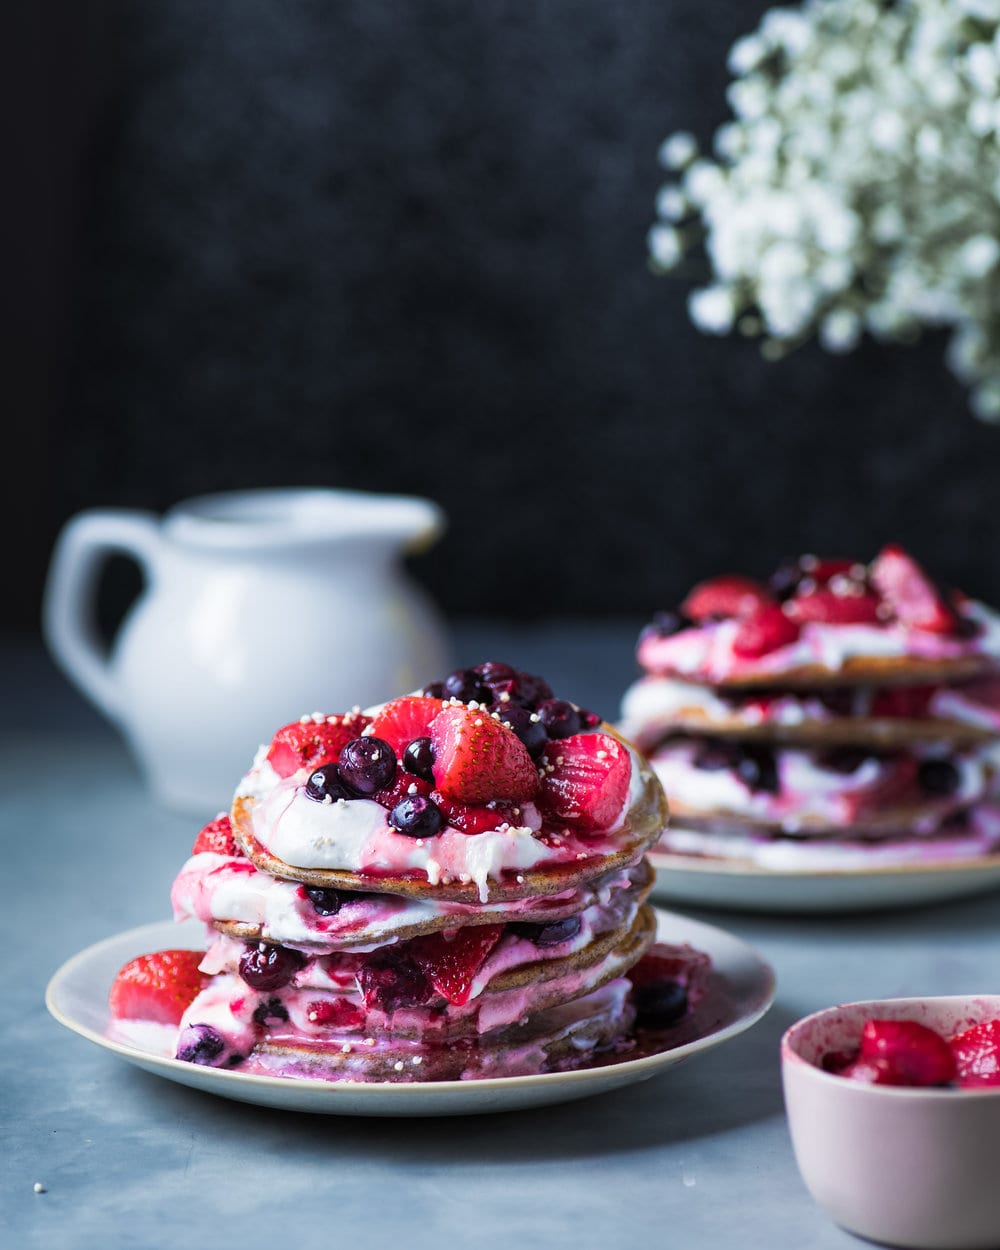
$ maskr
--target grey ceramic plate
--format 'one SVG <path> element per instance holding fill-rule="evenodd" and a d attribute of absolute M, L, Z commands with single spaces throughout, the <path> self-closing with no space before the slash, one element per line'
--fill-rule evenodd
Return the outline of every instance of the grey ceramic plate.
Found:
<path fill-rule="evenodd" d="M 841 870 L 776 871 L 745 861 L 657 852 L 648 855 L 657 872 L 653 895 L 658 901 L 672 905 L 685 904 L 758 912 L 840 912 L 908 906 L 965 897 L 1000 888 L 1000 855 L 930 864 L 908 864 Z"/>
<path fill-rule="evenodd" d="M 149 1072 L 209 1093 L 264 1106 L 315 1113 L 375 1116 L 456 1115 L 508 1111 L 582 1098 L 645 1080 L 745 1031 L 765 1013 L 775 997 L 772 970 L 752 947 L 720 929 L 669 912 L 657 911 L 660 940 L 689 943 L 711 956 L 715 974 L 709 1000 L 696 1014 L 706 1020 L 705 1026 L 673 1048 L 595 1068 L 561 1073 L 465 1081 L 401 1084 L 342 1084 L 313 1080 L 274 1078 L 213 1069 L 183 1062 L 105 1036 L 109 1021 L 107 995 L 117 969 L 134 956 L 164 947 L 202 946 L 203 926 L 160 923 L 134 929 L 87 948 L 63 965 L 49 983 L 45 1001 L 51 1014 L 66 1027 Z"/>

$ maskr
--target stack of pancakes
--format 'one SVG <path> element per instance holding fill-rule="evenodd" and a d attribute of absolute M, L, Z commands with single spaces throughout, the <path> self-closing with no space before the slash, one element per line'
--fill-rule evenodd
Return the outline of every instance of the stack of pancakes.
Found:
<path fill-rule="evenodd" d="M 622 803 L 606 827 L 597 828 L 570 810 L 564 820 L 529 799 L 517 807 L 519 825 L 497 817 L 496 827 L 469 833 L 449 824 L 422 839 L 397 832 L 380 804 L 365 796 L 324 803 L 307 793 L 315 760 L 284 776 L 274 771 L 264 747 L 237 791 L 230 817 L 216 821 L 223 840 L 192 855 L 173 884 L 175 916 L 206 921 L 211 941 L 200 968 L 209 978 L 181 1020 L 177 1057 L 246 1072 L 365 1081 L 434 1080 L 535 1073 L 580 1066 L 629 1035 L 635 1014 L 627 973 L 655 941 L 655 915 L 645 902 L 653 877 L 644 853 L 661 835 L 667 816 L 661 787 L 645 762 L 605 724 L 590 723 L 582 733 L 597 736 L 626 772 Z M 574 733 L 535 759 L 541 779 L 580 736 Z"/>
<path fill-rule="evenodd" d="M 977 601 L 939 589 L 913 559 L 896 546 L 885 548 L 870 565 L 805 556 L 782 567 L 767 584 L 740 577 L 720 577 L 695 587 L 677 612 L 661 614 L 639 639 L 638 658 L 644 675 L 625 693 L 621 729 L 648 756 L 667 793 L 673 819 L 658 849 L 781 870 L 843 870 L 976 858 L 1000 848 L 1000 750 L 1000 618 Z"/>

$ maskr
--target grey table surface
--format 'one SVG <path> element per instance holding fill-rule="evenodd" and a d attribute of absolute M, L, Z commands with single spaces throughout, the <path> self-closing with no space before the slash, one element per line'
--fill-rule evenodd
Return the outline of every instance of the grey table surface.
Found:
<path fill-rule="evenodd" d="M 276 1112 L 212 1097 L 148 1074 L 57 1025 L 43 1007 L 46 981 L 67 957 L 104 937 L 169 915 L 168 886 L 187 854 L 198 820 L 154 806 L 122 741 L 57 675 L 37 644 L 0 649 L 3 685 L 0 814 L 6 903 L 2 912 L 0 1094 L 4 1125 L 0 1248 L 303 1247 L 406 1244 L 407 1250 L 467 1244 L 484 1248 L 672 1246 L 682 1250 L 835 1250 L 860 1244 L 816 1208 L 798 1177 L 784 1119 L 778 1061 L 778 1040 L 789 1022 L 821 1006 L 856 998 L 995 990 L 1000 951 L 996 894 L 921 908 L 835 916 L 770 916 L 687 909 L 751 942 L 775 968 L 779 990 L 772 1010 L 747 1033 L 647 1082 L 610 1094 L 540 1110 L 468 1118 L 364 1119 Z M 459 662 L 499 657 L 546 674 L 558 689 L 611 716 L 633 671 L 634 624 L 526 626 L 507 630 L 471 622 L 455 629 Z"/>

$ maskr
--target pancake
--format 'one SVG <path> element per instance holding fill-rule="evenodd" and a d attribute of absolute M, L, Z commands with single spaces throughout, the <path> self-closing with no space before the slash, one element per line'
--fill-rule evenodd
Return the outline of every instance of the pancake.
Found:
<path fill-rule="evenodd" d="M 260 826 L 254 817 L 262 802 L 258 795 L 236 793 L 231 812 L 233 834 L 242 851 L 257 868 L 276 877 L 318 887 L 361 892 L 373 892 L 468 903 L 513 901 L 555 894 L 580 887 L 613 870 L 633 866 L 657 839 L 669 817 L 664 795 L 654 775 L 636 757 L 632 799 L 610 836 L 599 838 L 565 829 L 552 844 L 553 862 L 507 870 L 500 876 L 490 875 L 487 882 L 463 881 L 443 876 L 432 882 L 424 868 L 399 873 L 381 869 L 354 872 L 345 868 L 319 868 L 290 863 L 268 850 L 258 835 Z M 499 831 L 472 835 L 477 839 L 500 841 L 512 835 Z M 611 725 L 601 724 L 601 731 L 627 745 Z M 392 840 L 413 842 L 400 836 Z"/>

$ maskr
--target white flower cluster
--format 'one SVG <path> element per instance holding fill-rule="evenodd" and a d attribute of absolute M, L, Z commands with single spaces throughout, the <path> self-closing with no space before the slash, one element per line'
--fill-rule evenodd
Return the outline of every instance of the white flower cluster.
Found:
<path fill-rule="evenodd" d="M 655 269 L 673 269 L 693 246 L 703 241 L 714 272 L 714 282 L 688 297 L 692 321 L 705 332 L 763 334 L 765 355 L 777 357 L 814 332 L 830 351 L 850 351 L 865 331 L 882 339 L 910 342 L 927 326 L 951 327 L 947 363 L 971 389 L 972 409 L 983 419 L 1000 421 L 1000 0 L 806 0 L 801 8 L 776 8 L 766 13 L 756 31 L 738 41 L 730 51 L 728 101 L 735 117 L 715 133 L 713 158 L 702 155 L 692 135 L 675 133 L 662 144 L 659 157 L 673 178 L 660 192 L 648 246 Z"/>

